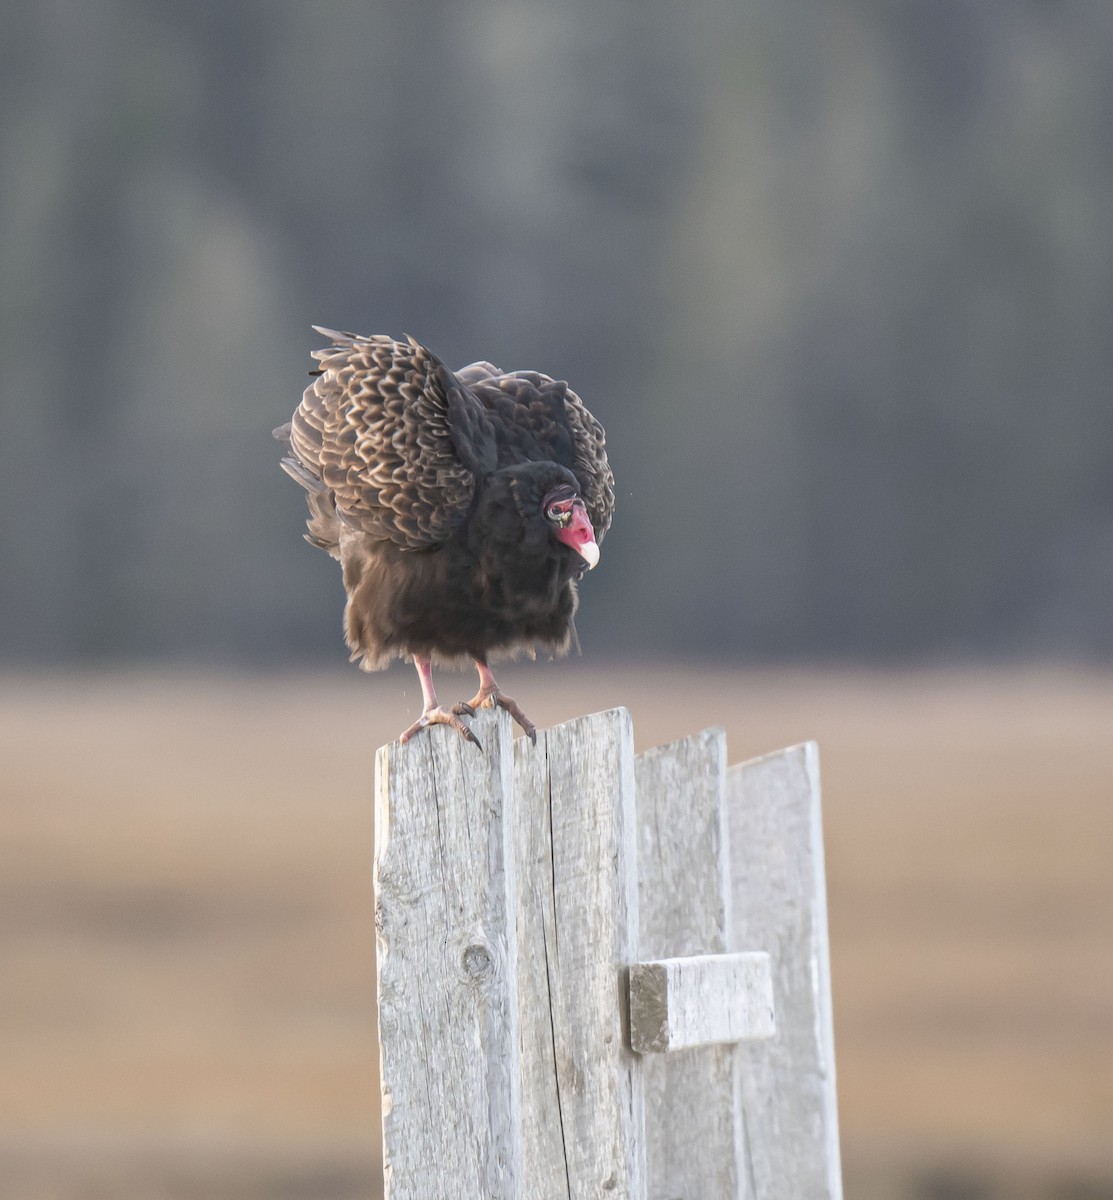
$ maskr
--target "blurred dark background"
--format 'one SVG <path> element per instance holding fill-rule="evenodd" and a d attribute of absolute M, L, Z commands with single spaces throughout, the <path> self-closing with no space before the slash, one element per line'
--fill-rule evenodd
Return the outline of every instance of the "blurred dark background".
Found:
<path fill-rule="evenodd" d="M 621 501 L 604 570 L 591 578 L 581 633 L 595 654 L 680 652 L 748 660 L 1053 656 L 1107 660 L 1113 649 L 1113 337 L 1113 9 L 1104 1 L 1038 2 L 643 3 L 353 3 L 44 1 L 9 5 L 1 18 L 3 437 L 0 441 L 0 658 L 24 664 L 125 659 L 270 662 L 340 654 L 338 571 L 300 543 L 301 496 L 278 471 L 269 429 L 288 417 L 304 384 L 314 322 L 364 332 L 412 332 L 455 366 L 480 357 L 569 379 L 607 426 Z"/>
<path fill-rule="evenodd" d="M 3 1200 L 350 1200 L 379 1194 L 371 875 L 373 749 L 412 720 L 419 693 L 410 667 L 367 679 L 345 663 L 339 570 L 300 540 L 306 510 L 270 436 L 299 400 L 319 325 L 417 336 L 453 366 L 481 358 L 566 378 L 607 426 L 620 503 L 601 566 L 583 585 L 580 661 L 508 667 L 504 681 L 541 725 L 618 703 L 631 707 L 640 748 L 720 723 L 734 761 L 812 737 L 822 749 L 843 1159 L 853 1200 L 1109 1200 L 1113 1195 L 1113 672 L 1113 6 L 1106 0 L 695 0 L 686 6 L 645 0 L 240 0 L 10 0 L 0 12 L 0 1190 Z"/>

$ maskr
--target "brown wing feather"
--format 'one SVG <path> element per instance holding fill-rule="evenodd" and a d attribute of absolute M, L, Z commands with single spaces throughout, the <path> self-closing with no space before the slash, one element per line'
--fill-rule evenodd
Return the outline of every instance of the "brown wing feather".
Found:
<path fill-rule="evenodd" d="M 478 404 L 431 353 L 411 338 L 404 343 L 382 335 L 366 337 L 317 329 L 334 344 L 314 353 L 321 370 L 305 393 L 291 423 L 290 443 L 295 457 L 332 492 L 339 517 L 348 524 L 406 549 L 420 549 L 445 541 L 467 514 L 472 500 L 485 437 L 491 437 Z"/>

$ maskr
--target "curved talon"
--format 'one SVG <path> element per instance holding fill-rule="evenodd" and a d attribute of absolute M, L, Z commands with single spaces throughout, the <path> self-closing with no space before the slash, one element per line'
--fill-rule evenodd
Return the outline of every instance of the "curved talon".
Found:
<path fill-rule="evenodd" d="M 453 706 L 453 712 L 459 714 L 474 715 L 477 709 L 481 707 L 492 708 L 503 707 L 535 745 L 536 743 L 536 726 L 526 715 L 515 700 L 496 687 L 482 688 L 470 701 L 462 701 Z"/>
<path fill-rule="evenodd" d="M 453 728 L 468 741 L 482 749 L 480 741 L 455 711 L 448 710 L 438 705 L 426 709 L 418 719 L 400 735 L 400 742 L 405 744 L 416 734 L 431 725 L 444 724 Z"/>

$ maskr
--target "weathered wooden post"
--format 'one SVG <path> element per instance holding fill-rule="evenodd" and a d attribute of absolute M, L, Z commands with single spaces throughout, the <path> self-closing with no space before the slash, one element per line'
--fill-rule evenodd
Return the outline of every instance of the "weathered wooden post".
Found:
<path fill-rule="evenodd" d="M 715 730 L 634 758 L 629 713 L 620 709 L 579 719 L 515 744 L 506 714 L 480 714 L 481 751 L 441 728 L 379 752 L 376 815 L 376 899 L 385 1181 L 388 1200 L 611 1200 L 837 1200 L 841 1194 L 835 1114 L 822 854 L 815 747 L 799 747 L 726 772 L 725 738 Z"/>
<path fill-rule="evenodd" d="M 729 818 L 733 915 L 732 948 L 765 947 L 771 954 L 779 1035 L 766 1044 L 740 1046 L 743 1114 L 747 1132 L 747 1165 L 755 1197 L 789 1196 L 819 1200 L 838 1200 L 842 1193 L 835 1081 L 834 1044 L 818 749 L 809 742 L 730 767 L 725 783 Z"/>
<path fill-rule="evenodd" d="M 379 1023 L 386 1196 L 400 1197 L 524 1196 L 520 1144 L 513 872 L 508 857 L 507 811 L 513 794 L 511 736 L 504 722 L 501 730 L 483 729 L 483 753 L 459 737 L 423 736 L 404 746 L 393 744 L 378 751 L 375 823 L 375 876 Z"/>

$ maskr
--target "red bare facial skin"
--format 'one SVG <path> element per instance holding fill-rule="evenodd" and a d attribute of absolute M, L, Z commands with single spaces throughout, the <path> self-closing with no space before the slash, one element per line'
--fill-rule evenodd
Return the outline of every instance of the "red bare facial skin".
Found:
<path fill-rule="evenodd" d="M 555 531 L 555 537 L 578 552 L 588 564 L 590 570 L 597 565 L 600 555 L 594 532 L 585 507 L 581 501 L 577 499 L 572 508 L 572 518 L 569 524 Z"/>

